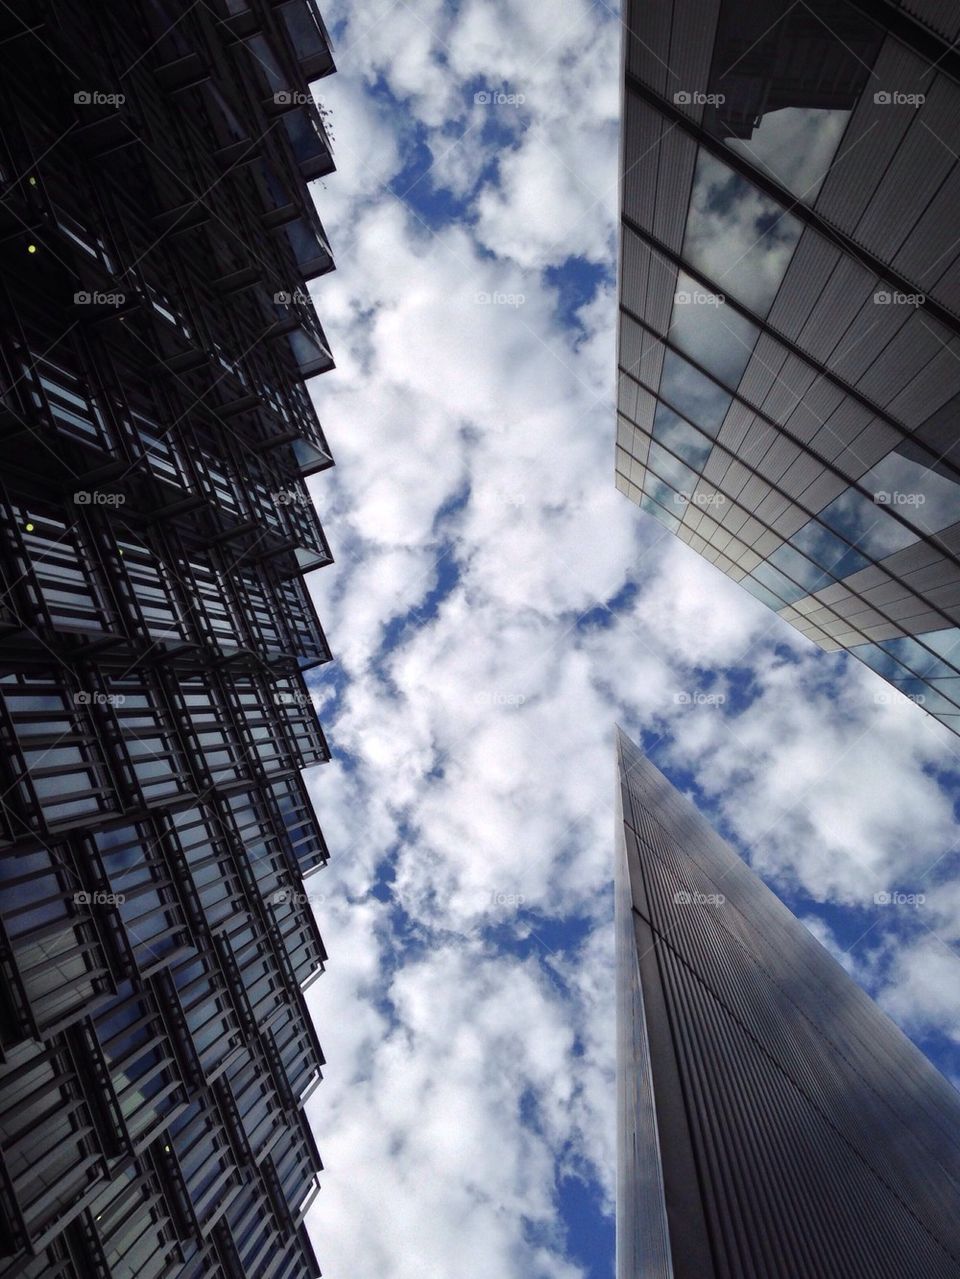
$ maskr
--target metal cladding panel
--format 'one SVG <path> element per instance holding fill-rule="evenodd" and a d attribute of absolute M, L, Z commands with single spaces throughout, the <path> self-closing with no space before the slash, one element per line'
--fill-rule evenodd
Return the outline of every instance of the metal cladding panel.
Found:
<path fill-rule="evenodd" d="M 626 853 L 641 954 L 619 958 L 639 967 L 670 1242 L 677 1279 L 714 1275 L 732 1279 L 954 1279 L 960 1274 L 960 1096 L 686 800 L 621 733 L 618 745 L 624 828 L 619 848 Z M 693 1163 L 697 1204 L 677 1213 L 678 1170 Z M 709 1257 L 699 1270 L 685 1263 L 697 1234 Z M 617 1279 L 635 1279 L 647 1271 L 619 1269 Z"/>
<path fill-rule="evenodd" d="M 954 0 L 900 0 L 901 7 L 937 32 L 951 41 L 960 36 L 960 13 Z"/>
<path fill-rule="evenodd" d="M 666 93 L 670 87 L 668 83 L 668 66 L 673 5 L 665 3 L 632 1 L 625 6 L 623 18 L 627 70 L 649 84 L 660 93 Z"/>
<path fill-rule="evenodd" d="M 884 174 L 912 121 L 913 112 L 907 109 L 891 111 L 890 105 L 874 102 L 873 89 L 860 97 L 847 126 L 842 143 L 842 161 L 832 167 L 822 186 L 816 205 L 818 211 L 837 225 L 853 233 L 882 180 Z M 917 85 L 916 93 L 922 91 L 925 64 L 920 58 L 889 37 L 879 52 L 870 83 L 887 91 L 907 85 Z"/>

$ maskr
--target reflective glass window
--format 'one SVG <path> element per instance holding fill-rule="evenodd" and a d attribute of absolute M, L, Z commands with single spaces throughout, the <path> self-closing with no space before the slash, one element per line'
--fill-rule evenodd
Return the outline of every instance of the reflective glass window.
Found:
<path fill-rule="evenodd" d="M 710 95 L 719 100 L 705 109 L 704 126 L 760 169 L 765 169 L 801 200 L 812 203 L 834 158 L 849 117 L 867 83 L 885 33 L 859 10 L 841 0 L 810 0 L 800 5 L 784 0 L 758 4 L 727 4 L 721 5 L 710 78 Z"/>
<path fill-rule="evenodd" d="M 653 427 L 653 437 L 679 456 L 698 472 L 702 471 L 712 448 L 711 442 L 698 430 L 685 421 L 665 404 L 660 401 L 656 408 Z"/>
<path fill-rule="evenodd" d="M 918 528 L 928 532 L 936 532 L 960 521 L 960 484 L 928 466 L 893 450 L 860 479 L 859 484 L 872 494 L 876 505 L 889 507 Z"/>
<path fill-rule="evenodd" d="M 758 327 L 726 304 L 721 296 L 704 290 L 691 276 L 679 271 L 669 334 L 672 341 L 694 360 L 727 385 L 736 387 L 749 360 L 758 336 Z"/>
<path fill-rule="evenodd" d="M 682 252 L 682 257 L 711 281 L 717 291 L 730 294 L 762 318 L 767 314 L 785 273 L 802 230 L 801 222 L 714 156 L 701 149 L 695 173 Z"/>
<path fill-rule="evenodd" d="M 660 388 L 660 394 L 684 416 L 712 437 L 716 436 L 732 401 L 732 395 L 710 378 L 702 373 L 676 352 L 666 350 L 664 357 Z"/>
<path fill-rule="evenodd" d="M 919 540 L 918 534 L 896 520 L 880 505 L 873 502 L 855 489 L 849 488 L 819 513 L 818 519 L 860 549 L 873 560 L 880 560 Z"/>

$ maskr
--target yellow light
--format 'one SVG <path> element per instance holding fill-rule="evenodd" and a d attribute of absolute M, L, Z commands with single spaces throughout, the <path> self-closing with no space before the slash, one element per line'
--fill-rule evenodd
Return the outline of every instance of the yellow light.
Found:
<path fill-rule="evenodd" d="M 38 251 L 36 244 L 28 244 L 27 250 L 29 254 L 34 254 Z"/>
<path fill-rule="evenodd" d="M 32 522 L 25 525 L 25 529 L 28 533 L 34 531 L 35 526 Z"/>
<path fill-rule="evenodd" d="M 28 181 L 30 186 L 37 186 L 37 181 L 36 177 L 31 176 Z"/>

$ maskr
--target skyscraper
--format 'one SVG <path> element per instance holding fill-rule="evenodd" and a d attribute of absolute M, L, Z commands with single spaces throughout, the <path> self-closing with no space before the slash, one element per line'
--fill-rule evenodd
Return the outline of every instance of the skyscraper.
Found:
<path fill-rule="evenodd" d="M 334 266 L 306 181 L 333 171 L 330 141 L 308 83 L 334 70 L 329 39 L 313 0 L 69 0 L 0 5 L 0 474 L 0 1276 L 83 1279 L 89 1276 L 297 1279 L 319 1273 L 303 1222 L 321 1163 L 302 1110 L 324 1060 L 301 993 L 326 960 L 304 881 L 328 856 L 299 772 L 329 755 L 302 674 L 330 656 L 302 576 L 331 558 L 303 480 L 332 461 L 303 380 L 333 365 L 305 283 Z"/>
<path fill-rule="evenodd" d="M 960 1268 L 960 1095 L 655 767 L 621 733 L 618 746 L 619 797 L 616 878 L 618 1001 L 619 1148 L 617 1279 L 954 1279 Z"/>
<path fill-rule="evenodd" d="M 960 250 L 954 216 L 960 185 L 956 139 L 960 116 L 959 13 L 935 0 L 899 5 L 823 0 L 676 0 L 661 4 L 630 0 L 625 9 L 617 486 L 640 506 L 825 650 L 847 649 L 955 731 L 960 731 L 960 398 Z"/>

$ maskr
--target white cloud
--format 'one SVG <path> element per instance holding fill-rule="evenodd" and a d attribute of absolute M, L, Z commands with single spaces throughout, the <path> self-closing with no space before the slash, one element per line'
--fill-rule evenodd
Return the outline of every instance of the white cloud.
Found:
<path fill-rule="evenodd" d="M 613 490 L 613 294 L 608 285 L 579 312 L 585 334 L 564 330 L 542 270 L 572 255 L 608 262 L 615 228 L 617 25 L 600 5 L 548 2 L 529 7 L 469 0 L 448 16 L 434 0 L 423 5 L 332 6 L 341 75 L 323 95 L 333 105 L 341 169 L 318 199 L 336 246 L 340 268 L 313 289 L 339 364 L 313 391 L 339 465 L 311 483 L 338 561 L 310 581 L 345 684 L 339 701 L 325 694 L 330 741 L 351 760 L 316 771 L 309 781 L 333 856 L 319 913 L 331 965 L 309 995 L 330 1065 L 310 1107 L 327 1173 L 311 1225 L 328 1279 L 448 1279 L 468 1265 L 477 1279 L 575 1279 L 554 1202 L 557 1170 L 573 1167 L 598 1179 L 610 1206 L 613 1186 L 613 991 L 609 889 L 612 876 L 613 722 L 663 735 L 670 761 L 689 772 L 765 872 L 822 900 L 857 902 L 920 877 L 953 840 L 951 809 L 927 766 L 947 757 L 949 734 L 911 707 L 876 704 L 877 678 L 847 659 L 824 655 Z M 435 186 L 470 195 L 466 218 L 435 232 L 417 199 Z M 404 199 L 383 192 L 418 140 L 437 165 Z M 584 920 L 584 940 L 565 949 L 537 937 L 567 915 Z M 475 84 L 525 94 L 524 108 L 475 104 Z M 921 1019 L 952 1025 L 946 1006 L 918 1000 Z M 490 110 L 516 113 L 499 142 L 491 140 Z M 729 699 L 718 705 L 676 699 L 703 686 Z M 605 606 L 633 579 L 636 595 L 612 615 Z M 385 107 L 384 85 L 403 109 Z"/>

